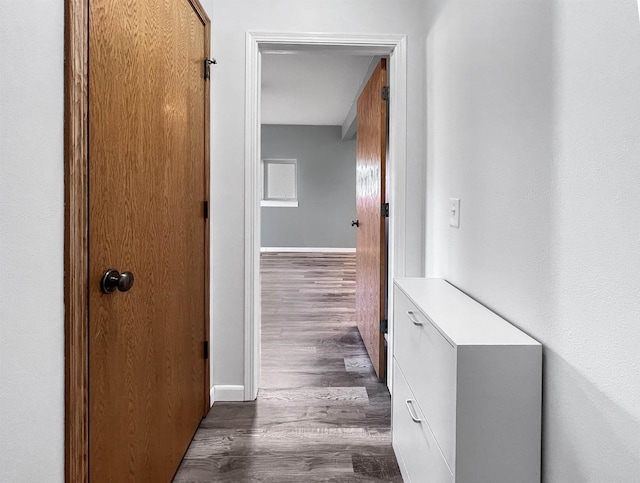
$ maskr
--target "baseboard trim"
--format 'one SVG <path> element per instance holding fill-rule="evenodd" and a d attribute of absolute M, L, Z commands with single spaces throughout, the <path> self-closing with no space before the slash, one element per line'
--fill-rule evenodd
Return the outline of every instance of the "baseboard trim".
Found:
<path fill-rule="evenodd" d="M 245 400 L 245 390 L 244 385 L 214 385 L 212 389 L 213 395 L 212 399 L 216 402 L 220 402 L 224 401 L 231 402 L 237 402 Z"/>
<path fill-rule="evenodd" d="M 298 252 L 341 253 L 355 253 L 357 248 L 346 248 L 324 247 L 261 247 L 260 250 L 262 253 L 273 252 Z"/>
<path fill-rule="evenodd" d="M 215 400 L 215 386 L 212 386 L 210 389 L 210 406 L 211 408 L 214 404 Z"/>

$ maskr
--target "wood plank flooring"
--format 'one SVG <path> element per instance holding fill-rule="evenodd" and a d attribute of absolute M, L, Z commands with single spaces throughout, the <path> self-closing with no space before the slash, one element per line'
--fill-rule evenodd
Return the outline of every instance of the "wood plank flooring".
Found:
<path fill-rule="evenodd" d="M 175 482 L 402 482 L 400 472 L 391 446 L 390 423 L 390 396 L 385 384 L 377 379 L 355 324 L 355 254 L 313 253 L 264 253 L 262 257 L 262 339 L 261 382 L 257 402 L 215 403 L 207 418 L 203 420 L 175 477 Z"/>

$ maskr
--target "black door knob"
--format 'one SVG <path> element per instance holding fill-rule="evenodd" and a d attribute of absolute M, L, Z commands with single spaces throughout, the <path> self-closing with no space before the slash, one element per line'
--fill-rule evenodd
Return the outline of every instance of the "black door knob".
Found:
<path fill-rule="evenodd" d="M 351 226 L 359 227 L 359 220 L 356 220 L 351 222 Z"/>
<path fill-rule="evenodd" d="M 101 288 L 103 293 L 108 294 L 113 293 L 116 289 L 122 292 L 126 292 L 130 290 L 134 282 L 134 277 L 132 273 L 127 271 L 120 273 L 114 269 L 109 269 L 104 274 L 101 281 Z"/>

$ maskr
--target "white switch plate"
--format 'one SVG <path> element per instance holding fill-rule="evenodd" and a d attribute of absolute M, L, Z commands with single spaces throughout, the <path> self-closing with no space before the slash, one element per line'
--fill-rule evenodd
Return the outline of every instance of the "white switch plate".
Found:
<path fill-rule="evenodd" d="M 450 226 L 454 227 L 459 228 L 460 224 L 460 199 L 456 198 L 450 198 L 450 215 L 449 222 Z"/>

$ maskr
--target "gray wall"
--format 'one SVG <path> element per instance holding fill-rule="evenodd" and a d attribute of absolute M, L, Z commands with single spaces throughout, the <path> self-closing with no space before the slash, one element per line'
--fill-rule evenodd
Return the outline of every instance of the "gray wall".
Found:
<path fill-rule="evenodd" d="M 355 194 L 356 188 L 356 141 L 341 142 L 341 126 L 262 125 L 262 158 L 298 159 L 298 207 L 262 207 L 261 239 L 262 247 L 356 247 L 356 231 L 349 223 L 356 218 Z"/>

